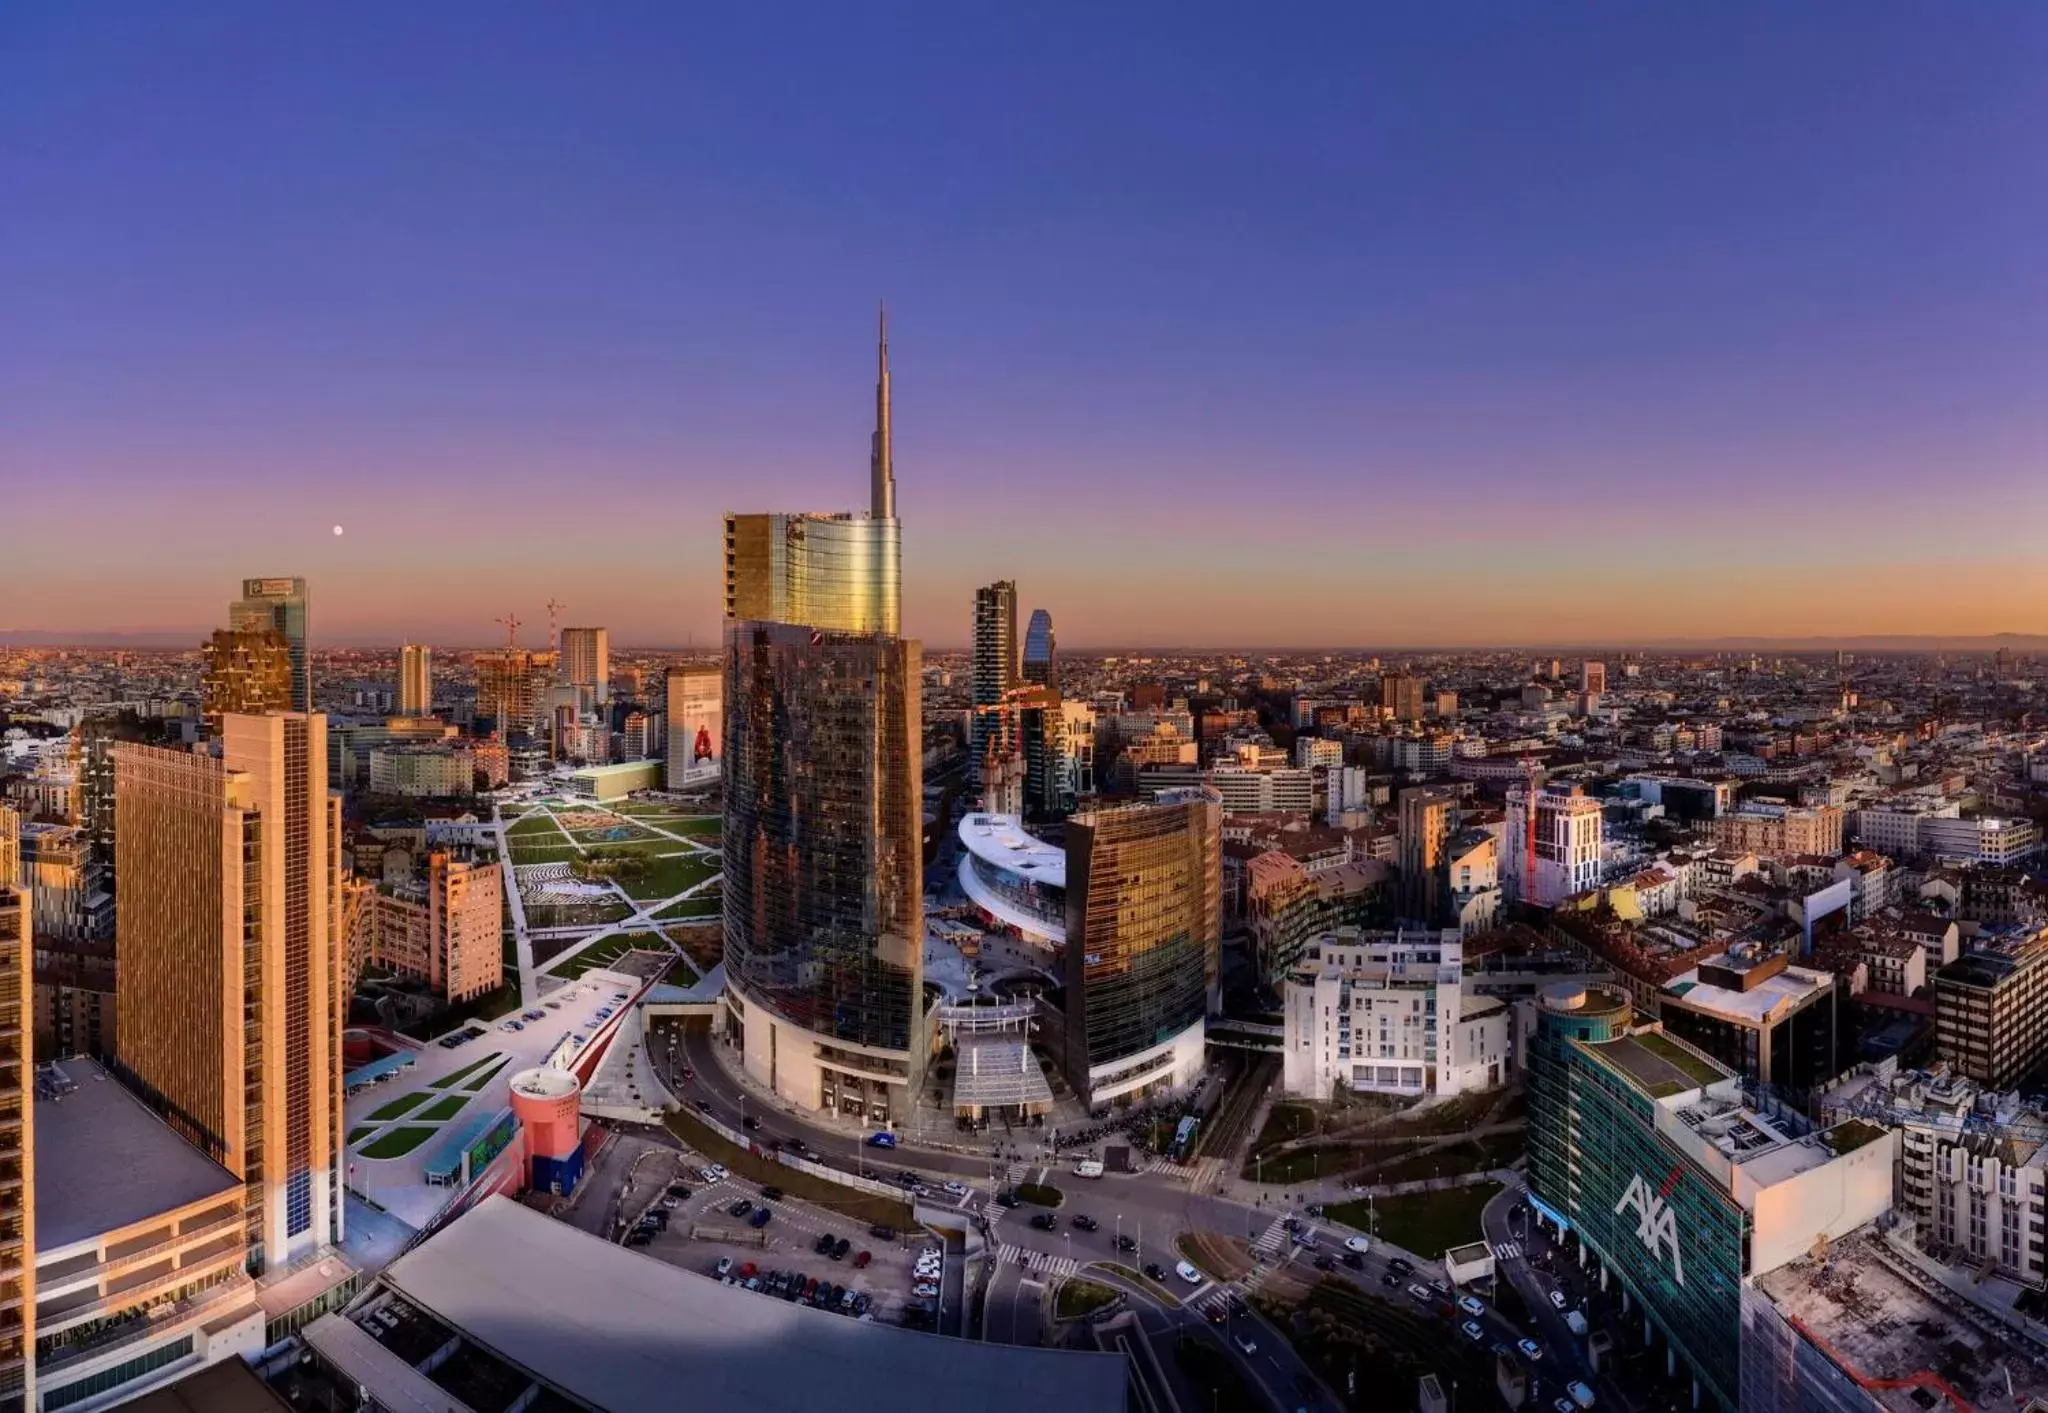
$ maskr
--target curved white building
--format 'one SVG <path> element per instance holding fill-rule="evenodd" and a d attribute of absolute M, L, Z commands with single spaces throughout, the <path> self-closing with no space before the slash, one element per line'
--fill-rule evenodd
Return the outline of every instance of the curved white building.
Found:
<path fill-rule="evenodd" d="M 963 818 L 957 831 L 963 850 L 957 877 L 964 892 L 991 920 L 1020 932 L 1027 940 L 1053 949 L 1063 945 L 1066 937 L 1066 851 L 1030 836 L 1016 815 L 970 813 Z"/>

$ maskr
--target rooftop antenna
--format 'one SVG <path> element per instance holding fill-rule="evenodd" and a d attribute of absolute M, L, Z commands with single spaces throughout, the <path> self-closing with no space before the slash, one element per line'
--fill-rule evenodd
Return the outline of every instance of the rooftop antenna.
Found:
<path fill-rule="evenodd" d="M 507 649 L 516 648 L 516 632 L 522 621 L 517 618 L 515 613 L 511 613 L 505 616 L 494 618 L 493 622 L 505 627 L 507 631 Z"/>

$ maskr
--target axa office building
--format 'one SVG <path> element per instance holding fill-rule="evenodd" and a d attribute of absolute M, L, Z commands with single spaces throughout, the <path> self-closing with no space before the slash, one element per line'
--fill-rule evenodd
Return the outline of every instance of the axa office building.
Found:
<path fill-rule="evenodd" d="M 1529 1190 L 1537 1213 L 1577 1238 L 1581 1263 L 1597 1264 L 1603 1290 L 1620 1289 L 1623 1309 L 1641 1322 L 1644 1341 L 1665 1351 L 1668 1372 L 1691 1371 L 1694 1406 L 1728 1409 L 1795 1406 L 1798 1390 L 1782 1389 L 1784 1361 L 1759 1356 L 1759 1325 L 1782 1337 L 1783 1324 L 1754 1292 L 1754 1281 L 1882 1217 L 1891 1208 L 1897 1135 L 1859 1119 L 1819 1128 L 1794 1111 L 1754 1104 L 1737 1074 L 1656 1024 L 1637 1024 L 1627 1000 L 1614 991 L 1566 983 L 1541 995 L 1527 1060 L 1530 1113 Z M 1825 1359 L 1799 1361 L 1803 1377 L 1840 1383 Z"/>

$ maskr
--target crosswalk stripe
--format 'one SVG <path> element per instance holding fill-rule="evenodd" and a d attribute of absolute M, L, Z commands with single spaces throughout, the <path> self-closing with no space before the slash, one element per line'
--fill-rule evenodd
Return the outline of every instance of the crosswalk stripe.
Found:
<path fill-rule="evenodd" d="M 1497 1259 L 1512 1259 L 1519 1258 L 1522 1254 L 1523 1249 L 1519 1243 L 1513 1241 L 1495 1244 L 1493 1249 Z"/>

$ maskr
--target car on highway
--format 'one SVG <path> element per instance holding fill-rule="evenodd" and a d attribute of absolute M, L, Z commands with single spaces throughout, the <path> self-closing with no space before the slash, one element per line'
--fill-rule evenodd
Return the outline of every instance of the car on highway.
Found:
<path fill-rule="evenodd" d="M 1148 1279 L 1163 1283 L 1167 1277 L 1167 1273 L 1161 1264 L 1156 1263 L 1146 1263 L 1143 1268 L 1143 1273 Z"/>
<path fill-rule="evenodd" d="M 1314 1258 L 1312 1264 L 1315 1269 L 1326 1272 L 1333 1271 L 1337 1265 L 1336 1259 L 1328 1254 L 1320 1254 Z"/>
<path fill-rule="evenodd" d="M 1071 1224 L 1074 1228 L 1087 1232 L 1094 1232 L 1099 1230 L 1099 1222 L 1091 1216 L 1084 1214 L 1077 1214 L 1071 1218 Z"/>
<path fill-rule="evenodd" d="M 1470 1295 L 1464 1295 L 1459 1297 L 1456 1303 L 1459 1310 L 1469 1316 L 1476 1318 L 1483 1316 L 1485 1308 L 1477 1298 Z"/>
<path fill-rule="evenodd" d="M 1200 1285 L 1204 1278 L 1200 1270 L 1191 1263 L 1184 1260 L 1176 1264 L 1175 1271 L 1181 1280 L 1190 1284 Z"/>
<path fill-rule="evenodd" d="M 963 1184 L 957 1181 L 948 1181 L 942 1184 L 942 1190 L 948 1194 L 957 1197 L 966 1195 L 969 1189 Z"/>
<path fill-rule="evenodd" d="M 1139 1244 L 1135 1238 L 1123 1235 L 1117 1235 L 1114 1239 L 1114 1246 L 1118 1251 L 1127 1252 L 1135 1252 L 1138 1248 Z"/>
<path fill-rule="evenodd" d="M 1398 1275 L 1390 1271 L 1383 1274 L 1380 1279 L 1382 1286 L 1389 1288 L 1396 1288 L 1400 1283 Z"/>
<path fill-rule="evenodd" d="M 1567 1397 L 1559 1397 L 1553 1401 L 1552 1406 L 1556 1413 L 1581 1413 L 1577 1405 Z"/>
<path fill-rule="evenodd" d="M 748 1131 L 758 1131 L 761 1126 L 761 1121 L 758 1116 L 748 1115 L 742 1121 L 743 1128 Z"/>
<path fill-rule="evenodd" d="M 1482 1343 L 1485 1339 L 1485 1331 L 1477 1321 L 1467 1320 L 1460 1327 L 1463 1334 L 1475 1343 Z"/>
<path fill-rule="evenodd" d="M 1021 1200 L 1014 1189 L 1006 1187 L 997 1192 L 995 1200 L 998 1205 L 1007 1208 L 1014 1208 L 1018 1206 Z"/>
<path fill-rule="evenodd" d="M 1404 1276 L 1412 1274 L 1415 1269 L 1413 1263 L 1401 1256 L 1389 1257 L 1387 1264 L 1390 1270 Z"/>
<path fill-rule="evenodd" d="M 1432 1303 L 1434 1299 L 1432 1292 L 1426 1287 L 1418 1283 L 1411 1283 L 1406 1288 L 1406 1293 L 1413 1299 L 1422 1304 L 1427 1305 Z"/>
<path fill-rule="evenodd" d="M 706 1115 L 710 1115 L 714 1112 L 712 1106 L 707 1100 L 701 1099 L 695 1100 L 695 1107 L 702 1113 Z"/>
<path fill-rule="evenodd" d="M 1235 1341 L 1241 1351 L 1248 1356 L 1257 1353 L 1257 1345 L 1254 1339 L 1248 1334 L 1238 1334 Z"/>
<path fill-rule="evenodd" d="M 1562 1312 L 1567 1309 L 1569 1303 L 1564 1294 L 1558 1290 L 1551 1290 L 1548 1294 L 1549 1301 L 1556 1310 Z"/>
<path fill-rule="evenodd" d="M 1056 1229 L 1057 1223 L 1056 1219 L 1050 1212 L 1040 1212 L 1034 1214 L 1030 1219 L 1029 1225 L 1036 1230 L 1050 1231 Z"/>
<path fill-rule="evenodd" d="M 883 1149 L 894 1149 L 897 1145 L 896 1135 L 887 1131 L 878 1131 L 869 1135 L 865 1141 L 868 1146 Z"/>
<path fill-rule="evenodd" d="M 1540 1345 L 1532 1339 L 1524 1338 L 1517 1341 L 1517 1347 L 1525 1357 L 1532 1361 L 1540 1361 L 1543 1356 L 1543 1351 Z"/>
<path fill-rule="evenodd" d="M 686 1065 L 681 1068 L 679 1072 L 679 1077 L 682 1081 L 687 1082 L 693 1081 L 695 1077 L 695 1073 L 693 1068 Z"/>
<path fill-rule="evenodd" d="M 1352 1252 L 1363 1253 L 1370 1249 L 1369 1239 L 1363 1235 L 1354 1235 L 1345 1239 L 1344 1246 Z"/>
<path fill-rule="evenodd" d="M 1363 1258 L 1358 1252 L 1344 1251 L 1339 1258 L 1343 1265 L 1352 1270 L 1362 1270 L 1364 1266 Z"/>

